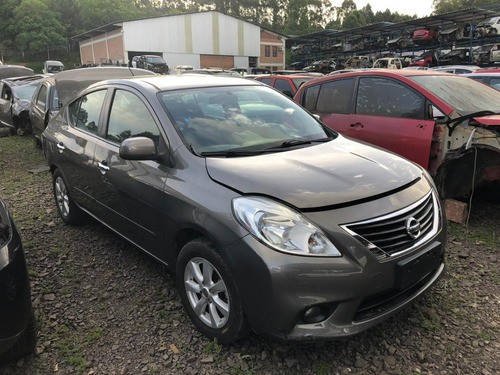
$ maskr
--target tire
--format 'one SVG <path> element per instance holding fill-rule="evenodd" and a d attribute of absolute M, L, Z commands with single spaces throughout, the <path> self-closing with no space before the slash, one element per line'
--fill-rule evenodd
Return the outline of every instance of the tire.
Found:
<path fill-rule="evenodd" d="M 496 36 L 498 34 L 498 30 L 494 28 L 492 28 L 490 34 L 492 36 Z"/>
<path fill-rule="evenodd" d="M 58 212 L 62 219 L 66 224 L 77 224 L 81 223 L 83 218 L 83 214 L 81 210 L 72 199 L 70 195 L 69 189 L 65 178 L 60 170 L 56 169 L 53 174 L 53 189 L 54 197 L 56 205 Z"/>
<path fill-rule="evenodd" d="M 5 352 L 0 355 L 0 363 L 5 363 L 13 361 L 27 354 L 34 352 L 36 345 L 37 340 L 36 329 L 36 325 L 34 315 L 32 310 L 28 324 L 15 344 Z"/>
<path fill-rule="evenodd" d="M 215 339 L 222 344 L 230 344 L 246 336 L 248 332 L 248 327 L 237 288 L 233 278 L 227 266 L 222 258 L 208 241 L 203 239 L 197 239 L 188 243 L 181 249 L 176 266 L 176 281 L 178 290 L 185 309 L 198 330 L 210 339 Z M 195 309 L 198 305 L 199 310 Z"/>

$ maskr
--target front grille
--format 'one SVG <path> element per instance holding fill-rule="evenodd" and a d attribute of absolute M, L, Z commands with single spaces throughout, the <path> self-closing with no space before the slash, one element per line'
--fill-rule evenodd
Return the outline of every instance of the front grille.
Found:
<path fill-rule="evenodd" d="M 434 194 L 430 193 L 414 204 L 406 208 L 387 215 L 360 222 L 342 225 L 343 228 L 361 242 L 380 260 L 393 256 L 412 249 L 429 239 L 437 233 L 439 224 L 439 209 L 437 199 Z M 412 231 L 407 228 L 409 224 L 410 218 L 412 223 L 418 222 L 420 226 L 420 233 L 413 232 L 413 236 L 411 235 Z"/>

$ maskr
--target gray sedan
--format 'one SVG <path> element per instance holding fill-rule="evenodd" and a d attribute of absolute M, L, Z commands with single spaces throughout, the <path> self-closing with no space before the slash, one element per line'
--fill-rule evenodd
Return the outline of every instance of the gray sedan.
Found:
<path fill-rule="evenodd" d="M 352 335 L 369 328 L 399 311 L 429 289 L 443 275 L 446 234 L 442 211 L 432 180 L 422 168 L 391 153 L 348 139 L 326 128 L 296 103 L 265 85 L 246 79 L 193 75 L 177 75 L 111 80 L 92 85 L 63 107 L 42 134 L 43 148 L 52 173 L 55 202 L 63 221 L 69 224 L 80 222 L 84 213 L 93 217 L 115 232 L 172 269 L 183 304 L 194 324 L 206 336 L 227 344 L 240 339 L 251 329 L 264 335 L 286 339 L 332 338 Z"/>

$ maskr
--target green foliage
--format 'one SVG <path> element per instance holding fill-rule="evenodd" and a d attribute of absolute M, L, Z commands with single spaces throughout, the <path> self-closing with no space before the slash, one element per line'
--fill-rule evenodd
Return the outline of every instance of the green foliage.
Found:
<path fill-rule="evenodd" d="M 498 0 L 434 0 L 433 3 L 434 10 L 433 14 L 439 14 L 456 11 L 462 9 L 474 7 L 479 7 L 493 5 L 498 5 Z"/>

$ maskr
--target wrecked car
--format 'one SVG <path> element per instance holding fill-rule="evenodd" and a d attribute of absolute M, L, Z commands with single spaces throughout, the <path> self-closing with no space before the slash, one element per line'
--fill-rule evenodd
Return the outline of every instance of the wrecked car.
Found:
<path fill-rule="evenodd" d="M 450 43 L 454 41 L 458 41 L 463 39 L 467 39 L 471 37 L 471 24 L 456 24 L 444 28 L 438 32 L 438 43 Z"/>
<path fill-rule="evenodd" d="M 283 94 L 257 81 L 209 75 L 202 76 L 189 74 L 109 80 L 92 85 L 63 107 L 42 134 L 43 148 L 52 176 L 55 204 L 62 220 L 67 224 L 77 223 L 85 212 L 173 270 L 180 298 L 194 325 L 205 335 L 222 343 L 230 343 L 244 337 L 251 328 L 262 335 L 292 340 L 321 339 L 354 335 L 375 325 L 401 310 L 431 288 L 443 274 L 446 239 L 446 224 L 432 179 L 423 168 L 396 155 L 344 137 L 322 125 L 317 119 Z"/>
<path fill-rule="evenodd" d="M 293 99 L 321 118 L 323 123 L 342 134 L 388 149 L 417 163 L 428 170 L 435 179 L 441 198 L 466 197 L 474 188 L 489 183 L 500 181 L 500 92 L 476 81 L 458 75 L 426 70 L 402 70 L 362 71 L 316 79 L 301 86 Z"/>
<path fill-rule="evenodd" d="M 439 58 L 439 65 L 452 65 L 467 64 L 472 62 L 472 57 L 470 48 L 458 48 L 450 50 L 448 53 L 443 54 Z"/>
<path fill-rule="evenodd" d="M 413 59 L 411 61 L 408 66 L 425 67 L 432 67 L 438 65 L 438 61 L 440 56 L 440 52 L 437 50 L 433 49 L 425 52 L 421 54 Z"/>
<path fill-rule="evenodd" d="M 430 28 L 424 28 L 415 30 L 412 34 L 412 39 L 413 43 L 419 46 L 427 45 L 431 45 L 436 43 L 438 39 L 438 29 L 429 27 Z"/>
<path fill-rule="evenodd" d="M 32 130 L 29 114 L 31 103 L 31 99 L 39 81 L 45 77 L 41 75 L 34 75 L 32 76 L 4 79 L 0 81 L 0 125 L 10 128 L 12 134 L 23 134 Z"/>
<path fill-rule="evenodd" d="M 477 38 L 490 37 L 497 36 L 500 32 L 500 16 L 496 16 L 498 17 L 493 17 L 485 20 L 477 24 L 474 35 Z"/>

